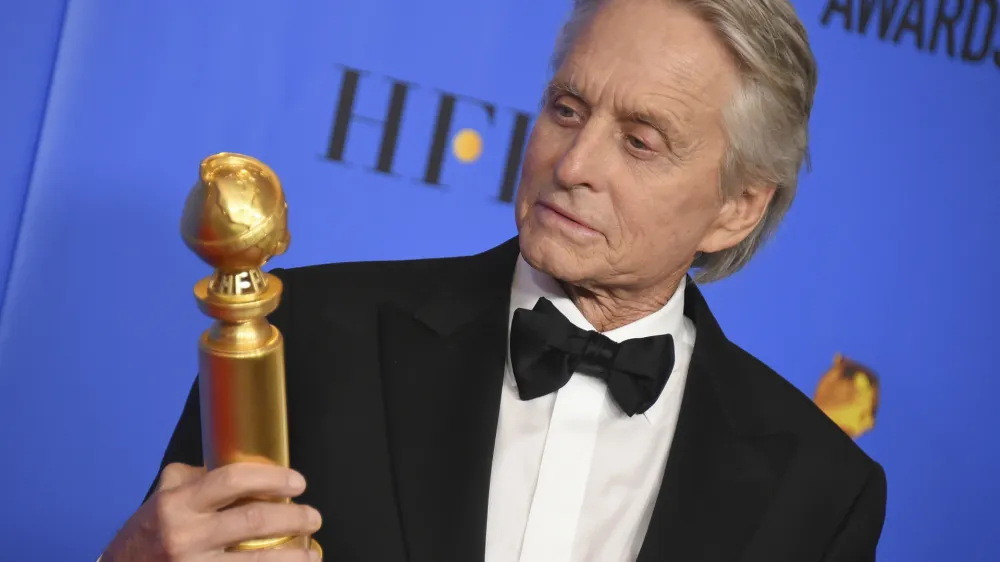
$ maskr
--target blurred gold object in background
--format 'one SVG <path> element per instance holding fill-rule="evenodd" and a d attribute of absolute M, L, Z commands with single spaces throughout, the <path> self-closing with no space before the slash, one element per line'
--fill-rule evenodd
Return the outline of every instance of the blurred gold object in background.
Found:
<path fill-rule="evenodd" d="M 835 354 L 833 365 L 820 380 L 813 401 L 839 426 L 849 435 L 856 439 L 874 427 L 880 398 L 879 382 L 877 376 L 870 368 L 844 357 L 840 354 Z"/>
<path fill-rule="evenodd" d="M 180 230 L 186 245 L 215 271 L 197 283 L 193 289 L 201 310 L 216 321 L 201 336 L 199 347 L 199 376 L 204 462 L 209 470 L 235 462 L 260 462 L 289 467 L 289 453 L 285 385 L 284 349 L 282 334 L 265 319 L 279 304 L 283 286 L 279 279 L 260 270 L 268 260 L 286 251 L 290 238 L 287 226 L 287 206 L 278 178 L 268 166 L 250 156 L 223 152 L 202 160 L 199 179 L 186 199 Z M 277 537 L 248 541 L 232 546 L 233 551 L 281 548 L 311 548 L 321 552 L 318 544 L 309 537 Z"/>

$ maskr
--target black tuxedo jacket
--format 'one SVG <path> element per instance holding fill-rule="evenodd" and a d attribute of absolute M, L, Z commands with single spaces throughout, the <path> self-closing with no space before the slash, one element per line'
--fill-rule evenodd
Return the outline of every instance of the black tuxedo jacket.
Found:
<path fill-rule="evenodd" d="M 507 342 L 509 296 L 518 248 L 517 239 L 472 257 L 404 261 L 334 264 L 272 271 L 285 282 L 282 303 L 270 319 L 286 337 L 286 366 L 291 463 L 308 480 L 308 490 L 296 501 L 316 507 L 324 516 L 324 526 L 316 535 L 329 562 L 473 562 L 484 558 L 489 485 Z M 886 483 L 883 469 L 867 456 L 800 391 L 726 338 L 697 288 L 689 282 L 684 313 L 696 324 L 697 336 L 675 437 L 638 562 L 840 562 L 873 560 L 884 517 Z M 202 465 L 198 389 L 195 383 L 162 461 Z"/>

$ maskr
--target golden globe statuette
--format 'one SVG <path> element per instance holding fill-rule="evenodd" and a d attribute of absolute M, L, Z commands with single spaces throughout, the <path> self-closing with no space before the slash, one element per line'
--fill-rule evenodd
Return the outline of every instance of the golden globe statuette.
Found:
<path fill-rule="evenodd" d="M 180 227 L 185 244 L 216 271 L 195 284 L 194 291 L 200 310 L 216 321 L 201 336 L 199 346 L 199 376 L 204 463 L 209 470 L 235 462 L 259 462 L 289 467 L 283 337 L 265 318 L 279 305 L 283 285 L 278 278 L 260 270 L 269 259 L 286 251 L 290 238 L 287 228 L 287 206 L 278 178 L 268 166 L 250 156 L 222 152 L 201 161 L 199 180 L 188 194 Z M 233 545 L 230 550 L 254 550 L 284 548 L 309 548 L 322 552 L 317 542 L 309 537 L 288 536 L 256 539 Z M 254 498 L 259 500 L 289 502 L 287 498 Z"/>

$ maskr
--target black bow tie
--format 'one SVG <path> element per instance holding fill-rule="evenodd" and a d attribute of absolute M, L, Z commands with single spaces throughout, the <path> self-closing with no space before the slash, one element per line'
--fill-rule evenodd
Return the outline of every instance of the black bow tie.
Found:
<path fill-rule="evenodd" d="M 532 311 L 521 308 L 515 311 L 511 328 L 510 347 L 512 368 L 521 400 L 530 400 L 553 392 L 564 386 L 575 372 L 597 377 L 605 381 L 612 396 L 623 412 L 630 416 L 644 412 L 653 405 L 662 391 L 673 367 L 674 349 L 672 335 L 665 335 L 633 339 L 618 344 L 601 333 L 579 329 L 563 316 L 549 300 L 540 298 Z"/>

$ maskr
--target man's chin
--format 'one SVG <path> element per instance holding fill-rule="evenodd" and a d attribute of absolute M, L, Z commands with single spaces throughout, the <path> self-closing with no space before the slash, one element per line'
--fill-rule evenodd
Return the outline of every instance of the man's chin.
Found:
<path fill-rule="evenodd" d="M 590 248 L 581 248 L 574 241 L 560 239 L 555 236 L 540 235 L 536 233 L 522 233 L 519 237 L 521 253 L 525 261 L 535 269 L 544 273 L 558 280 L 570 283 L 588 278 L 587 272 L 589 263 L 597 254 L 596 249 Z"/>

